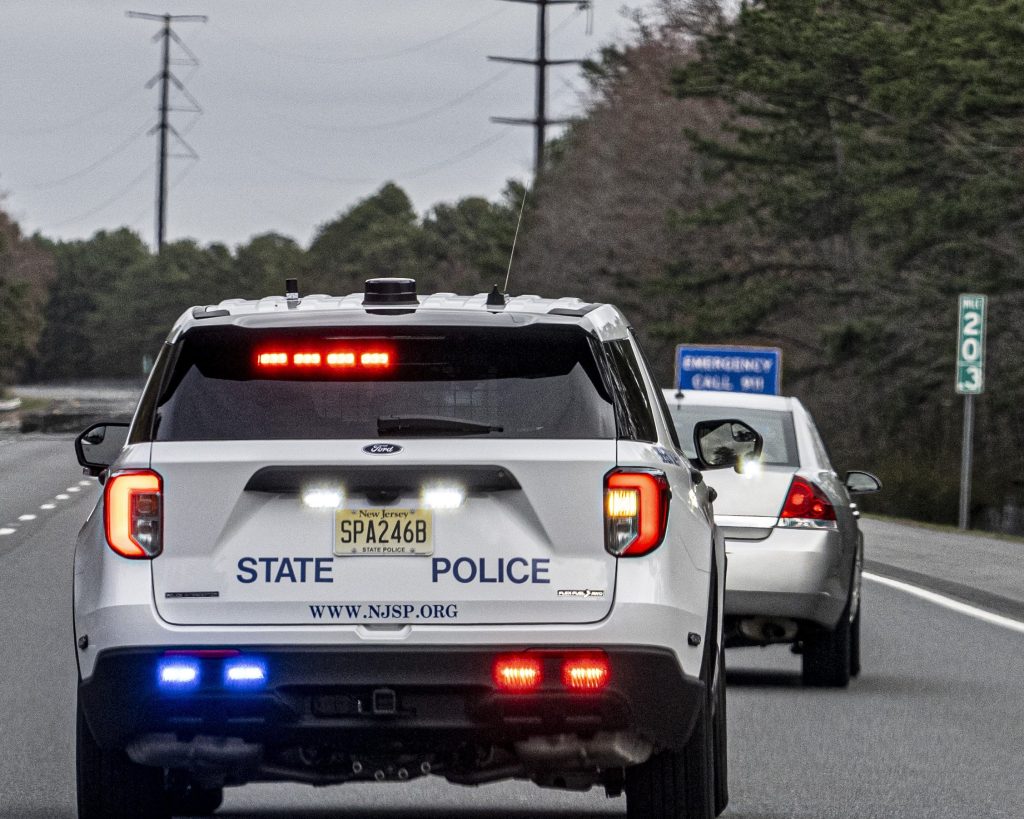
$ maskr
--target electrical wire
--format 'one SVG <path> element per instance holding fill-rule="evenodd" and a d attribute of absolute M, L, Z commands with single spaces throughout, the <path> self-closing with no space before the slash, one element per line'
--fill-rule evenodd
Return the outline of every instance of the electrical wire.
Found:
<path fill-rule="evenodd" d="M 289 119 L 290 124 L 309 130 L 325 133 L 364 133 L 401 127 L 427 120 L 454 108 L 507 76 L 516 69 L 518 65 L 510 65 L 493 74 L 477 85 L 437 106 L 394 120 L 351 126 L 338 126 L 322 125 Z M 574 21 L 583 11 L 578 7 L 572 14 L 552 29 L 551 36 L 559 33 Z"/>
<path fill-rule="evenodd" d="M 150 124 L 146 123 L 106 154 L 89 165 L 63 177 L 36 184 L 20 186 L 25 190 L 45 190 L 53 188 L 82 177 L 90 173 L 121 153 L 150 130 Z"/>
<path fill-rule="evenodd" d="M 90 210 L 49 226 L 49 229 L 57 229 L 85 220 L 107 208 L 128 194 L 154 170 L 156 163 L 152 162 L 119 191 Z"/>
<path fill-rule="evenodd" d="M 241 41 L 259 50 L 283 59 L 293 60 L 322 65 L 340 65 L 379 62 L 414 53 L 442 42 L 500 16 L 508 11 L 506 7 L 501 7 L 462 26 L 438 36 L 404 48 L 384 53 L 349 57 L 321 58 L 306 53 L 302 54 L 284 52 L 227 29 L 215 23 L 210 23 L 212 27 L 228 37 Z"/>
<path fill-rule="evenodd" d="M 141 85 L 133 88 L 107 105 L 87 112 L 70 120 L 62 121 L 52 125 L 44 126 L 35 126 L 23 129 L 0 129 L 0 133 L 11 136 L 29 136 L 67 130 L 78 126 L 83 123 L 107 113 L 117 108 L 129 99 L 137 95 L 144 89 Z"/>

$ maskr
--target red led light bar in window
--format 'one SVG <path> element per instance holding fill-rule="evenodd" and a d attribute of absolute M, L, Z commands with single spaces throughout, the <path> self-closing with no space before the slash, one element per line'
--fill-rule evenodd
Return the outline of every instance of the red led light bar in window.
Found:
<path fill-rule="evenodd" d="M 363 367 L 381 367 L 385 368 L 390 366 L 390 355 L 386 352 L 371 351 L 362 353 L 360 357 L 360 362 Z"/>
<path fill-rule="evenodd" d="M 380 370 L 390 368 L 393 364 L 391 352 L 376 350 L 357 351 L 336 349 L 325 351 L 305 350 L 291 353 L 279 351 L 258 352 L 256 359 L 258 368 L 279 369 L 277 370 L 294 369 L 310 370 L 326 367 L 333 369 L 360 368 Z"/>

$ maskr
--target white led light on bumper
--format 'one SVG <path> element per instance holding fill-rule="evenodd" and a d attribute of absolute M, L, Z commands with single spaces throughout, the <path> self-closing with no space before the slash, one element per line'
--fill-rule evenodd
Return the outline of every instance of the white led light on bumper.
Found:
<path fill-rule="evenodd" d="M 459 508 L 465 500 L 465 492 L 462 488 L 454 486 L 436 486 L 424 488 L 421 499 L 423 507 L 437 510 Z"/>
<path fill-rule="evenodd" d="M 316 509 L 336 509 L 340 507 L 344 500 L 344 494 L 340 489 L 327 487 L 311 487 L 304 490 L 302 494 L 302 501 L 305 506 Z"/>

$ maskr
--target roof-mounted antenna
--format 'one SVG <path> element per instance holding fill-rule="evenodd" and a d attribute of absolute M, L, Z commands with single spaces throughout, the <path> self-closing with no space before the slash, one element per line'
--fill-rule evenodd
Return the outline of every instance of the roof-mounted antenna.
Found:
<path fill-rule="evenodd" d="M 504 285 L 503 292 L 507 294 L 509 291 L 509 285 L 511 270 L 519 232 L 522 220 L 528 189 L 524 187 L 524 192 L 511 251 L 506 278 Z"/>
<path fill-rule="evenodd" d="M 286 278 L 285 294 L 287 306 L 291 308 L 297 307 L 299 300 L 299 296 L 297 280 L 296 278 Z"/>

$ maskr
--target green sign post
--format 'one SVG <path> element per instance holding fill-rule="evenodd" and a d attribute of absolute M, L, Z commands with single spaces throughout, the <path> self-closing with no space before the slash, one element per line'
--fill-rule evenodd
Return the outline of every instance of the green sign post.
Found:
<path fill-rule="evenodd" d="M 966 530 L 970 524 L 970 503 L 973 450 L 974 397 L 984 391 L 985 328 L 987 296 L 974 294 L 960 294 L 959 299 L 959 327 L 957 352 L 956 393 L 964 395 L 963 432 L 961 474 L 959 506 L 959 529 Z"/>

